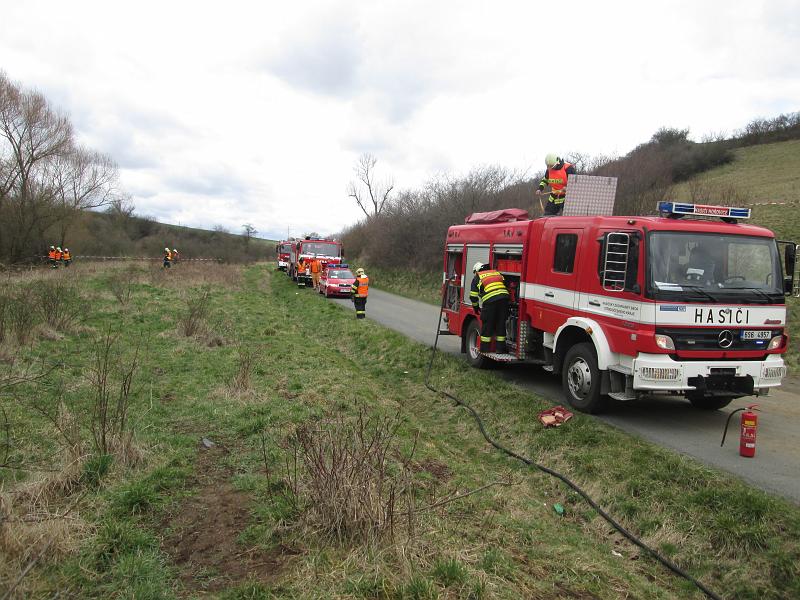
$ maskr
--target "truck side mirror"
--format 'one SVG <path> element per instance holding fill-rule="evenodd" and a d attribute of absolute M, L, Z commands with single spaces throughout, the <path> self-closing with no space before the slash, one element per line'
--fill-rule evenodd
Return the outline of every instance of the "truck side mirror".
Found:
<path fill-rule="evenodd" d="M 794 290 L 794 282 L 796 259 L 797 247 L 793 242 L 785 244 L 784 253 L 784 261 L 786 272 L 784 276 L 784 294 L 792 294 Z"/>

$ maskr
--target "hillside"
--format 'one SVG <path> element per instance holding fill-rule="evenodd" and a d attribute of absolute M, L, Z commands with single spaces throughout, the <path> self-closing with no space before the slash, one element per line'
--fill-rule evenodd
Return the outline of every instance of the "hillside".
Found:
<path fill-rule="evenodd" d="M 704 196 L 713 202 L 740 203 L 753 207 L 753 222 L 772 229 L 780 239 L 790 239 L 800 241 L 800 177 L 800 139 L 783 142 L 746 147 L 734 150 L 734 161 L 694 177 L 687 182 L 674 186 L 671 197 L 677 200 L 689 201 L 692 197 L 692 188 L 702 188 Z M 761 204 L 775 201 L 782 204 Z"/>

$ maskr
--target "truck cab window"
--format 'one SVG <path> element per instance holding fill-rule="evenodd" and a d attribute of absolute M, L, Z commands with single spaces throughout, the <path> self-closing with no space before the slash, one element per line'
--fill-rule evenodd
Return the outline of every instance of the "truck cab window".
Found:
<path fill-rule="evenodd" d="M 558 234 L 556 238 L 553 265 L 553 271 L 562 273 L 572 273 L 574 268 L 574 263 L 576 254 L 578 237 L 577 234 L 567 233 L 569 234 Z"/>

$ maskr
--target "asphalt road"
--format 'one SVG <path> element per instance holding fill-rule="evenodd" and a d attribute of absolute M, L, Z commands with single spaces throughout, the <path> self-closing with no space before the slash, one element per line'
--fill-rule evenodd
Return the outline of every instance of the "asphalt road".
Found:
<path fill-rule="evenodd" d="M 710 412 L 694 409 L 687 401 L 680 399 L 654 399 L 612 403 L 608 412 L 596 418 L 647 440 L 683 453 L 711 466 L 727 471 L 762 489 L 785 497 L 800 505 L 800 381 L 794 379 L 766 397 L 738 399 L 724 409 Z M 408 299 L 372 288 L 370 292 L 367 308 L 367 317 L 430 347 L 434 342 L 439 308 L 425 303 Z M 496 371 L 498 375 L 558 404 L 564 403 L 559 377 L 532 366 L 515 365 Z M 719 447 L 726 418 L 732 410 L 757 402 L 760 407 L 756 457 L 744 458 L 738 455 L 738 414 L 732 420 L 724 448 Z M 460 355 L 460 342 L 455 336 L 439 336 L 439 350 Z M 352 309 L 352 303 L 345 299 L 336 301 Z"/>

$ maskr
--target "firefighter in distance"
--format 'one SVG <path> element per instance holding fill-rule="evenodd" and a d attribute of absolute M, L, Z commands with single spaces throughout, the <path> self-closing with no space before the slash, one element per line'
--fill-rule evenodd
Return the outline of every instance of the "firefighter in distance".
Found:
<path fill-rule="evenodd" d="M 366 305 L 369 289 L 369 280 L 363 268 L 359 268 L 356 272 L 356 279 L 351 287 L 351 294 L 355 309 L 357 319 L 364 319 L 366 315 Z"/>
<path fill-rule="evenodd" d="M 496 340 L 495 352 L 501 354 L 507 354 L 506 337 L 506 323 L 509 301 L 509 293 L 501 273 L 478 261 L 473 268 L 474 276 L 471 285 L 470 298 L 474 312 L 481 318 L 480 343 L 480 352 L 485 353 L 491 352 L 492 337 Z"/>
<path fill-rule="evenodd" d="M 550 185 L 550 192 L 547 204 L 544 210 L 544 215 L 559 215 L 563 210 L 567 185 L 569 175 L 575 175 L 575 170 L 574 165 L 565 161 L 561 158 L 551 152 L 546 156 L 545 161 L 547 168 L 544 176 L 540 181 L 536 194 L 541 196 L 546 185 Z"/>

